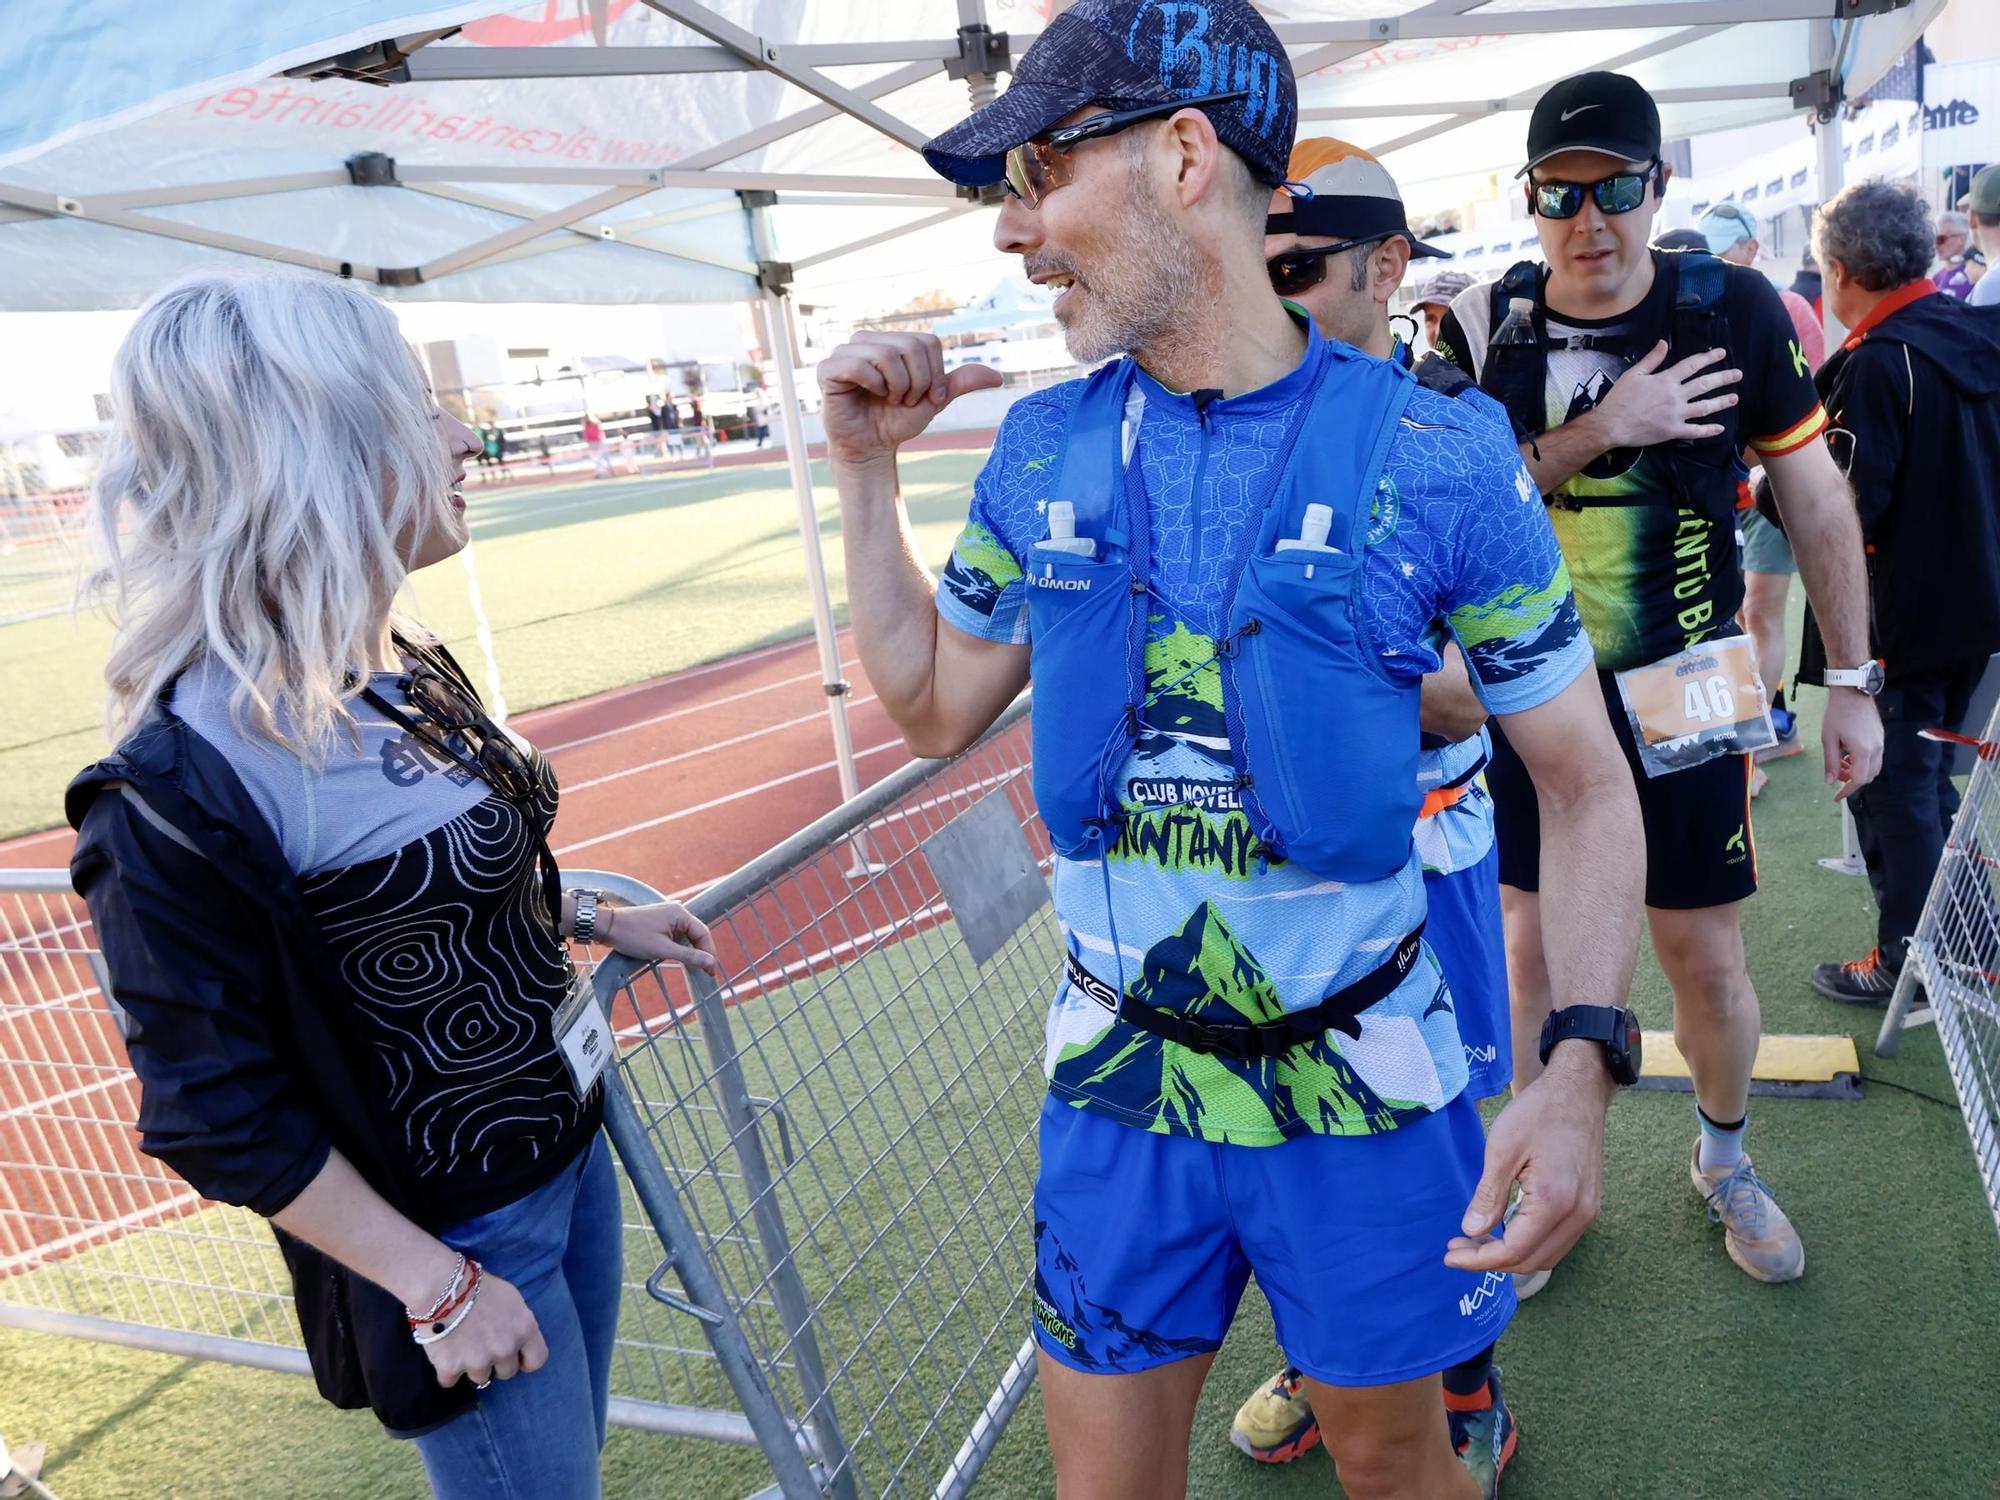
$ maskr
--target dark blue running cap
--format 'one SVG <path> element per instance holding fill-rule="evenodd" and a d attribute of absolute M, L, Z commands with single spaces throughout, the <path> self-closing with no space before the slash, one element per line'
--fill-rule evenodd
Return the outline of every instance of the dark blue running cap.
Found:
<path fill-rule="evenodd" d="M 1052 128 L 1078 109 L 1094 104 L 1116 111 L 1246 89 L 1247 98 L 1204 107 L 1221 141 L 1243 159 L 1257 180 L 1273 188 L 1283 182 L 1297 119 L 1296 86 L 1287 54 L 1272 29 L 1247 0 L 1080 0 L 1050 22 L 1014 68 L 1010 86 L 994 102 L 932 139 L 922 151 L 932 169 L 961 186 L 983 187 L 1003 180 L 1006 153 Z"/>

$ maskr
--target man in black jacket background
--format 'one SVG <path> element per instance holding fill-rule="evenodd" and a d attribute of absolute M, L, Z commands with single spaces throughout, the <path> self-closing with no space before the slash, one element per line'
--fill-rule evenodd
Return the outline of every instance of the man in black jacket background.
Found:
<path fill-rule="evenodd" d="M 1821 208 L 1815 236 L 1827 303 L 1852 333 L 1818 372 L 1817 383 L 1832 424 L 1826 438 L 1853 486 L 1869 562 L 1872 654 L 1884 669 L 1878 700 L 1886 736 L 1881 774 L 1850 801 L 1879 912 L 1877 945 L 1859 960 L 1819 963 L 1811 980 L 1818 993 L 1842 1003 L 1883 1003 L 1892 992 L 1958 804 L 1945 746 L 1919 737 L 1925 727 L 1958 727 L 1991 654 L 2000 650 L 2000 311 L 1972 307 L 1938 294 L 1926 275 L 1934 248 L 1930 212 L 1915 192 L 1886 182 L 1851 186 Z M 1820 639 L 1809 614 L 1800 680 L 1820 682 L 1825 665 Z"/>

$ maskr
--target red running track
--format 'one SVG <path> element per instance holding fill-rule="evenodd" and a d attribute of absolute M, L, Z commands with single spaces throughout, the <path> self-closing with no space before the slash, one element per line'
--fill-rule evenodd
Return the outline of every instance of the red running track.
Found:
<path fill-rule="evenodd" d="M 815 641 L 809 637 L 639 685 L 517 716 L 512 724 L 548 753 L 564 790 L 552 843 L 564 867 L 615 870 L 683 898 L 725 875 L 839 804 L 841 795 Z M 131 1126 L 138 1100 L 120 1042 L 92 992 L 92 977 L 71 953 L 89 943 L 88 926 L 66 928 L 68 903 L 61 896 L 0 903 L 0 937 L 30 948 L 0 955 L 0 1278 L 58 1253 L 187 1211 L 196 1201 L 180 1182 L 138 1154 Z M 867 785 L 907 762 L 909 754 L 858 668 L 850 662 L 848 705 L 860 779 Z M 67 828 L 0 844 L 0 868 L 66 867 L 74 837 Z"/>
<path fill-rule="evenodd" d="M 549 755 L 563 790 L 552 846 L 563 865 L 629 874 L 668 894 L 691 895 L 834 807 L 841 801 L 830 724 L 814 640 L 809 637 L 601 695 L 518 715 L 510 723 Z M 859 779 L 865 786 L 909 760 L 899 734 L 871 692 L 845 630 L 839 637 Z M 74 838 L 67 828 L 0 843 L 0 868 L 66 867 Z"/>

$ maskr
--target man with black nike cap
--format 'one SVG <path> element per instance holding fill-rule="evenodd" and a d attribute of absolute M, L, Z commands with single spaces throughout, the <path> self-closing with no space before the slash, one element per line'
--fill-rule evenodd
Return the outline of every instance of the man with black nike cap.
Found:
<path fill-rule="evenodd" d="M 1735 459 L 1743 446 L 1756 451 L 1770 482 L 1836 665 L 1823 726 L 1824 774 L 1842 798 L 1866 785 L 1880 766 L 1883 732 L 1871 695 L 1862 554 L 1851 494 L 1820 438 L 1827 421 L 1785 310 L 1763 276 L 1697 252 L 1654 252 L 1647 243 L 1665 184 L 1658 107 L 1635 80 L 1602 71 L 1560 81 L 1536 103 L 1529 129 L 1525 188 L 1545 258 L 1460 295 L 1442 327 L 1442 347 L 1508 409 L 1549 509 L 1596 652 L 1599 684 L 1639 792 L 1647 849 L 1646 900 L 1654 946 L 1675 994 L 1675 1037 L 1695 1079 L 1699 1130 L 1689 1171 L 1736 1264 L 1759 1281 L 1790 1281 L 1805 1269 L 1800 1237 L 1743 1151 L 1746 1102 L 1761 1022 L 1744 954 L 1738 905 L 1757 887 L 1747 794 L 1764 693 L 1736 620 L 1745 588 L 1735 538 Z M 1518 1089 L 1540 1069 L 1521 1039 L 1535 1035 L 1550 1000 L 1543 924 L 1562 921 L 1553 858 L 1541 858 L 1538 798 L 1503 726 L 1491 770 L 1507 921 Z"/>
<path fill-rule="evenodd" d="M 1327 341 L 1273 297 L 1262 241 L 1270 192 L 1285 179 L 1297 102 L 1283 46 L 1243 0 L 1081 0 L 1050 22 L 997 103 L 929 143 L 930 164 L 962 185 L 1008 184 L 995 242 L 1062 294 L 1054 309 L 1073 354 L 1099 373 L 1022 399 L 1009 410 L 940 586 L 920 565 L 896 492 L 896 450 L 988 372 L 946 371 L 934 337 L 868 333 L 820 363 L 857 640 L 872 683 L 915 750 L 951 754 L 976 739 L 1033 675 L 1036 804 L 1054 849 L 1053 892 L 1068 951 L 1047 1027 L 1032 1313 L 1051 1443 L 1064 1500 L 1184 1494 L 1188 1436 L 1202 1381 L 1253 1269 L 1312 1394 L 1349 1496 L 1470 1500 L 1476 1489 L 1450 1449 L 1437 1372 L 1492 1343 L 1513 1309 L 1510 1271 L 1551 1264 L 1594 1217 L 1607 1102 L 1637 1063 L 1624 996 L 1635 951 L 1639 900 L 1635 801 L 1602 712 L 1554 539 L 1506 428 L 1384 363 Z M 1569 912 L 1548 941 L 1570 1007 L 1547 1039 L 1548 1073 L 1507 1108 L 1482 1146 L 1452 994 L 1423 938 L 1423 875 L 1416 849 L 1419 690 L 1448 633 L 1460 642 L 1476 691 L 1509 726 L 1547 801 Z M 1524 1205 L 1498 1237 L 1512 1182 Z"/>

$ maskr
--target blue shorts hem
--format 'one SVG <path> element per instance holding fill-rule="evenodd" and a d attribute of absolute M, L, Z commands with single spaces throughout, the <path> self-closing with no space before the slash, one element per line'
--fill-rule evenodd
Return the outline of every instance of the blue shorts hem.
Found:
<path fill-rule="evenodd" d="M 1325 1368 L 1300 1362 L 1287 1351 L 1281 1351 L 1291 1365 L 1319 1383 L 1338 1388 L 1366 1388 L 1400 1383 L 1437 1374 L 1464 1362 L 1472 1356 L 1497 1343 L 1504 1334 L 1517 1307 L 1508 1310 L 1507 1320 L 1489 1336 L 1482 1336 L 1461 1349 L 1444 1356 L 1425 1360 L 1397 1371 L 1364 1375 L 1328 1373 Z"/>
<path fill-rule="evenodd" d="M 1220 1341 L 1188 1351 L 1157 1357 L 1151 1357 L 1114 1369 L 1088 1367 L 1076 1361 L 1060 1343 L 1052 1342 L 1031 1318 L 1031 1329 L 1037 1350 L 1069 1369 L 1086 1375 L 1109 1376 L 1134 1375 L 1216 1353 L 1221 1347 Z"/>

